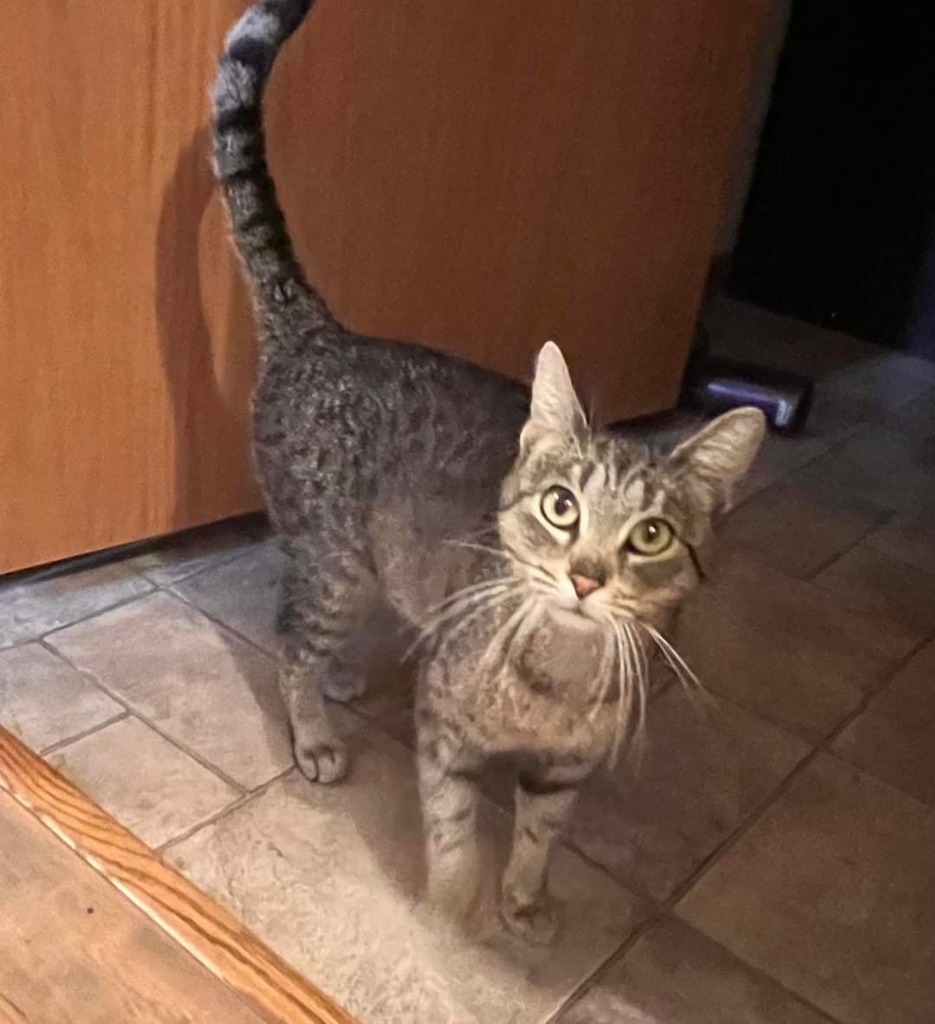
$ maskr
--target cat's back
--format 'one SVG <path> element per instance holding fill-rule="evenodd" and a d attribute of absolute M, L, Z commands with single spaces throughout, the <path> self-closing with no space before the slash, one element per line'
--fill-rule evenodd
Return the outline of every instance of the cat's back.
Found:
<path fill-rule="evenodd" d="M 254 398 L 254 446 L 262 476 L 287 474 L 297 482 L 355 492 L 360 499 L 371 499 L 391 481 L 421 482 L 425 488 L 445 490 L 453 479 L 468 485 L 498 483 L 515 457 L 519 434 L 528 411 L 528 392 L 518 384 L 466 361 L 411 344 L 354 335 L 333 324 L 298 333 L 286 343 L 265 346 Z"/>

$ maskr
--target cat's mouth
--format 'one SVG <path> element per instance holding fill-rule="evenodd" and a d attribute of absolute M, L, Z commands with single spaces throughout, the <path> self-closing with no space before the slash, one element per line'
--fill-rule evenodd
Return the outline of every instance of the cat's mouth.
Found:
<path fill-rule="evenodd" d="M 602 609 L 601 603 L 589 598 L 579 599 L 575 597 L 569 600 L 566 595 L 559 594 L 550 604 L 550 608 L 556 620 L 567 625 L 580 627 L 587 626 L 602 627 L 607 625 L 608 617 L 606 611 Z"/>

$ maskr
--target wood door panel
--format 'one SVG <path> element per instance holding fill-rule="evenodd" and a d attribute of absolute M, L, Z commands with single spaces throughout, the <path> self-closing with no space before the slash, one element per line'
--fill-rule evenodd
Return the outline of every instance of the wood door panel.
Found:
<path fill-rule="evenodd" d="M 536 348 L 551 337 L 565 348 L 587 399 L 612 418 L 660 410 L 676 397 L 717 227 L 725 174 L 765 5 L 759 0 L 487 0 L 466 4 L 460 0 L 321 0 L 274 74 L 268 110 L 273 161 L 299 248 L 336 312 L 359 331 L 410 338 L 457 352 L 514 375 L 527 376 Z"/>
<path fill-rule="evenodd" d="M 301 253 L 337 313 L 356 329 L 435 344 L 511 374 L 525 376 L 536 348 L 550 336 L 563 344 L 588 400 L 612 418 L 660 409 L 674 401 L 714 236 L 731 140 L 765 0 L 321 0 L 277 67 L 268 100 L 271 158 Z M 247 407 L 256 362 L 252 326 L 208 166 L 207 97 L 222 36 L 244 6 L 239 0 L 153 0 L 143 5 L 63 0 L 9 6 L 0 43 L 0 230 L 0 572 L 170 531 L 256 508 L 260 500 L 249 469 Z"/>
<path fill-rule="evenodd" d="M 242 5 L 234 1 L 195 5 L 167 0 L 142 5 L 65 2 L 11 5 L 0 42 L 4 102 L 0 107 L 0 168 L 3 245 L 0 249 L 0 341 L 4 371 L 0 381 L 0 570 L 8 570 L 145 537 L 255 508 L 259 502 L 247 459 L 246 404 L 254 372 L 252 333 L 233 261 L 224 245 L 205 146 L 206 94 L 222 34 Z"/>

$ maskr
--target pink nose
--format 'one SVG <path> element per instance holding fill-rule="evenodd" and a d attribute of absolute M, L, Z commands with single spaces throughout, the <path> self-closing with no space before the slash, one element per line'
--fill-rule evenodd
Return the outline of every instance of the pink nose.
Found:
<path fill-rule="evenodd" d="M 576 574 L 571 574 L 570 578 L 577 596 L 582 600 L 595 591 L 599 589 L 601 585 L 598 581 L 587 576 Z"/>

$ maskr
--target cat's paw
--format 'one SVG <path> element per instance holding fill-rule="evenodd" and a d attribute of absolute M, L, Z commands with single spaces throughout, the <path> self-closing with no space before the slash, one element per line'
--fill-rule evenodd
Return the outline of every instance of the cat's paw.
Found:
<path fill-rule="evenodd" d="M 315 743 L 295 744 L 295 756 L 298 767 L 309 781 L 328 784 L 339 781 L 346 775 L 349 765 L 349 755 L 346 747 L 340 740 L 332 739 Z"/>
<path fill-rule="evenodd" d="M 544 893 L 531 901 L 521 901 L 505 891 L 501 904 L 501 916 L 510 931 L 524 941 L 530 944 L 544 946 L 552 943 L 556 935 L 558 927 L 558 915 L 555 903 L 549 895 Z"/>

